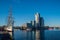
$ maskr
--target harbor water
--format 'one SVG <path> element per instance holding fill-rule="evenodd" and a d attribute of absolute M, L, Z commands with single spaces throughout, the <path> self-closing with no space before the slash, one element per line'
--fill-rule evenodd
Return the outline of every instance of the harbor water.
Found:
<path fill-rule="evenodd" d="M 25 31 L 19 30 L 15 30 L 14 33 L 14 39 L 17 40 L 41 40 L 41 35 L 43 36 L 42 39 L 43 40 L 60 40 L 60 30 L 44 30 L 44 32 L 42 32 L 43 34 L 40 34 L 40 31 L 36 30 L 38 31 Z"/>

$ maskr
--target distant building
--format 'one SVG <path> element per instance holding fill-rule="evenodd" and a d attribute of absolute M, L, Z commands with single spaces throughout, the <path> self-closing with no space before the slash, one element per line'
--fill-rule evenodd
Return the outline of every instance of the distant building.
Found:
<path fill-rule="evenodd" d="M 31 23 L 27 23 L 27 27 L 30 28 L 32 27 L 32 24 Z"/>
<path fill-rule="evenodd" d="M 36 21 L 35 27 L 40 27 L 40 15 L 41 14 L 37 13 L 35 15 L 35 23 Z"/>
<path fill-rule="evenodd" d="M 36 13 L 35 16 L 35 20 L 31 21 L 28 23 L 23 24 L 22 26 L 30 28 L 35 28 L 33 27 L 39 28 L 40 27 L 44 27 L 44 20 L 42 16 L 41 18 L 39 13 Z"/>
<path fill-rule="evenodd" d="M 43 27 L 44 27 L 44 21 L 43 17 L 40 17 L 40 26 Z"/>
<path fill-rule="evenodd" d="M 30 23 L 26 23 L 21 26 L 26 27 L 28 28 L 32 27 L 32 20 Z"/>
<path fill-rule="evenodd" d="M 42 16 L 41 18 L 39 13 L 36 13 L 35 16 L 35 27 L 38 27 L 36 28 L 40 27 L 44 27 L 44 20 Z"/>
<path fill-rule="evenodd" d="M 21 26 L 23 27 L 27 27 L 27 24 L 26 23 Z"/>
<path fill-rule="evenodd" d="M 35 27 L 35 21 L 32 21 L 32 27 Z"/>

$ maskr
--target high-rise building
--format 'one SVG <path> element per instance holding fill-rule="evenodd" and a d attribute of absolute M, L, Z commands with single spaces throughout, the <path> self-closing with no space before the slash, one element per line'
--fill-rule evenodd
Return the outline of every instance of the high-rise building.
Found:
<path fill-rule="evenodd" d="M 40 17 L 40 26 L 43 27 L 44 27 L 44 21 L 43 17 Z"/>
<path fill-rule="evenodd" d="M 33 19 L 32 24 L 32 26 L 35 27 L 35 21 Z"/>
<path fill-rule="evenodd" d="M 40 27 L 40 14 L 37 12 L 35 15 L 35 23 L 36 21 L 35 26 L 36 27 Z"/>

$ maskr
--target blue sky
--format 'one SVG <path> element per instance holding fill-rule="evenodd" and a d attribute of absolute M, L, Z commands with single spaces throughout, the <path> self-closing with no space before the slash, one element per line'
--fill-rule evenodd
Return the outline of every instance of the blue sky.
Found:
<path fill-rule="evenodd" d="M 28 22 L 32 20 L 34 20 L 34 16 L 36 12 L 39 12 L 40 14 L 44 19 L 45 23 L 45 25 L 54 26 L 60 26 L 60 0 L 0 0 L 0 24 L 1 26 L 6 24 L 7 22 L 7 18 L 9 11 L 10 6 L 12 5 L 12 11 L 15 23 L 16 26 L 18 26 Z"/>

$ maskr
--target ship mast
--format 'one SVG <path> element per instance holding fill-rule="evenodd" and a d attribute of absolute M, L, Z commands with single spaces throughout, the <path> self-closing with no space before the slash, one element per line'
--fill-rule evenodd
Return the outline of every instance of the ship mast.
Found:
<path fill-rule="evenodd" d="M 11 6 L 9 10 L 8 21 L 7 26 L 10 27 L 8 26 L 13 26 L 14 25 L 14 21 L 12 15 L 12 8 Z"/>

